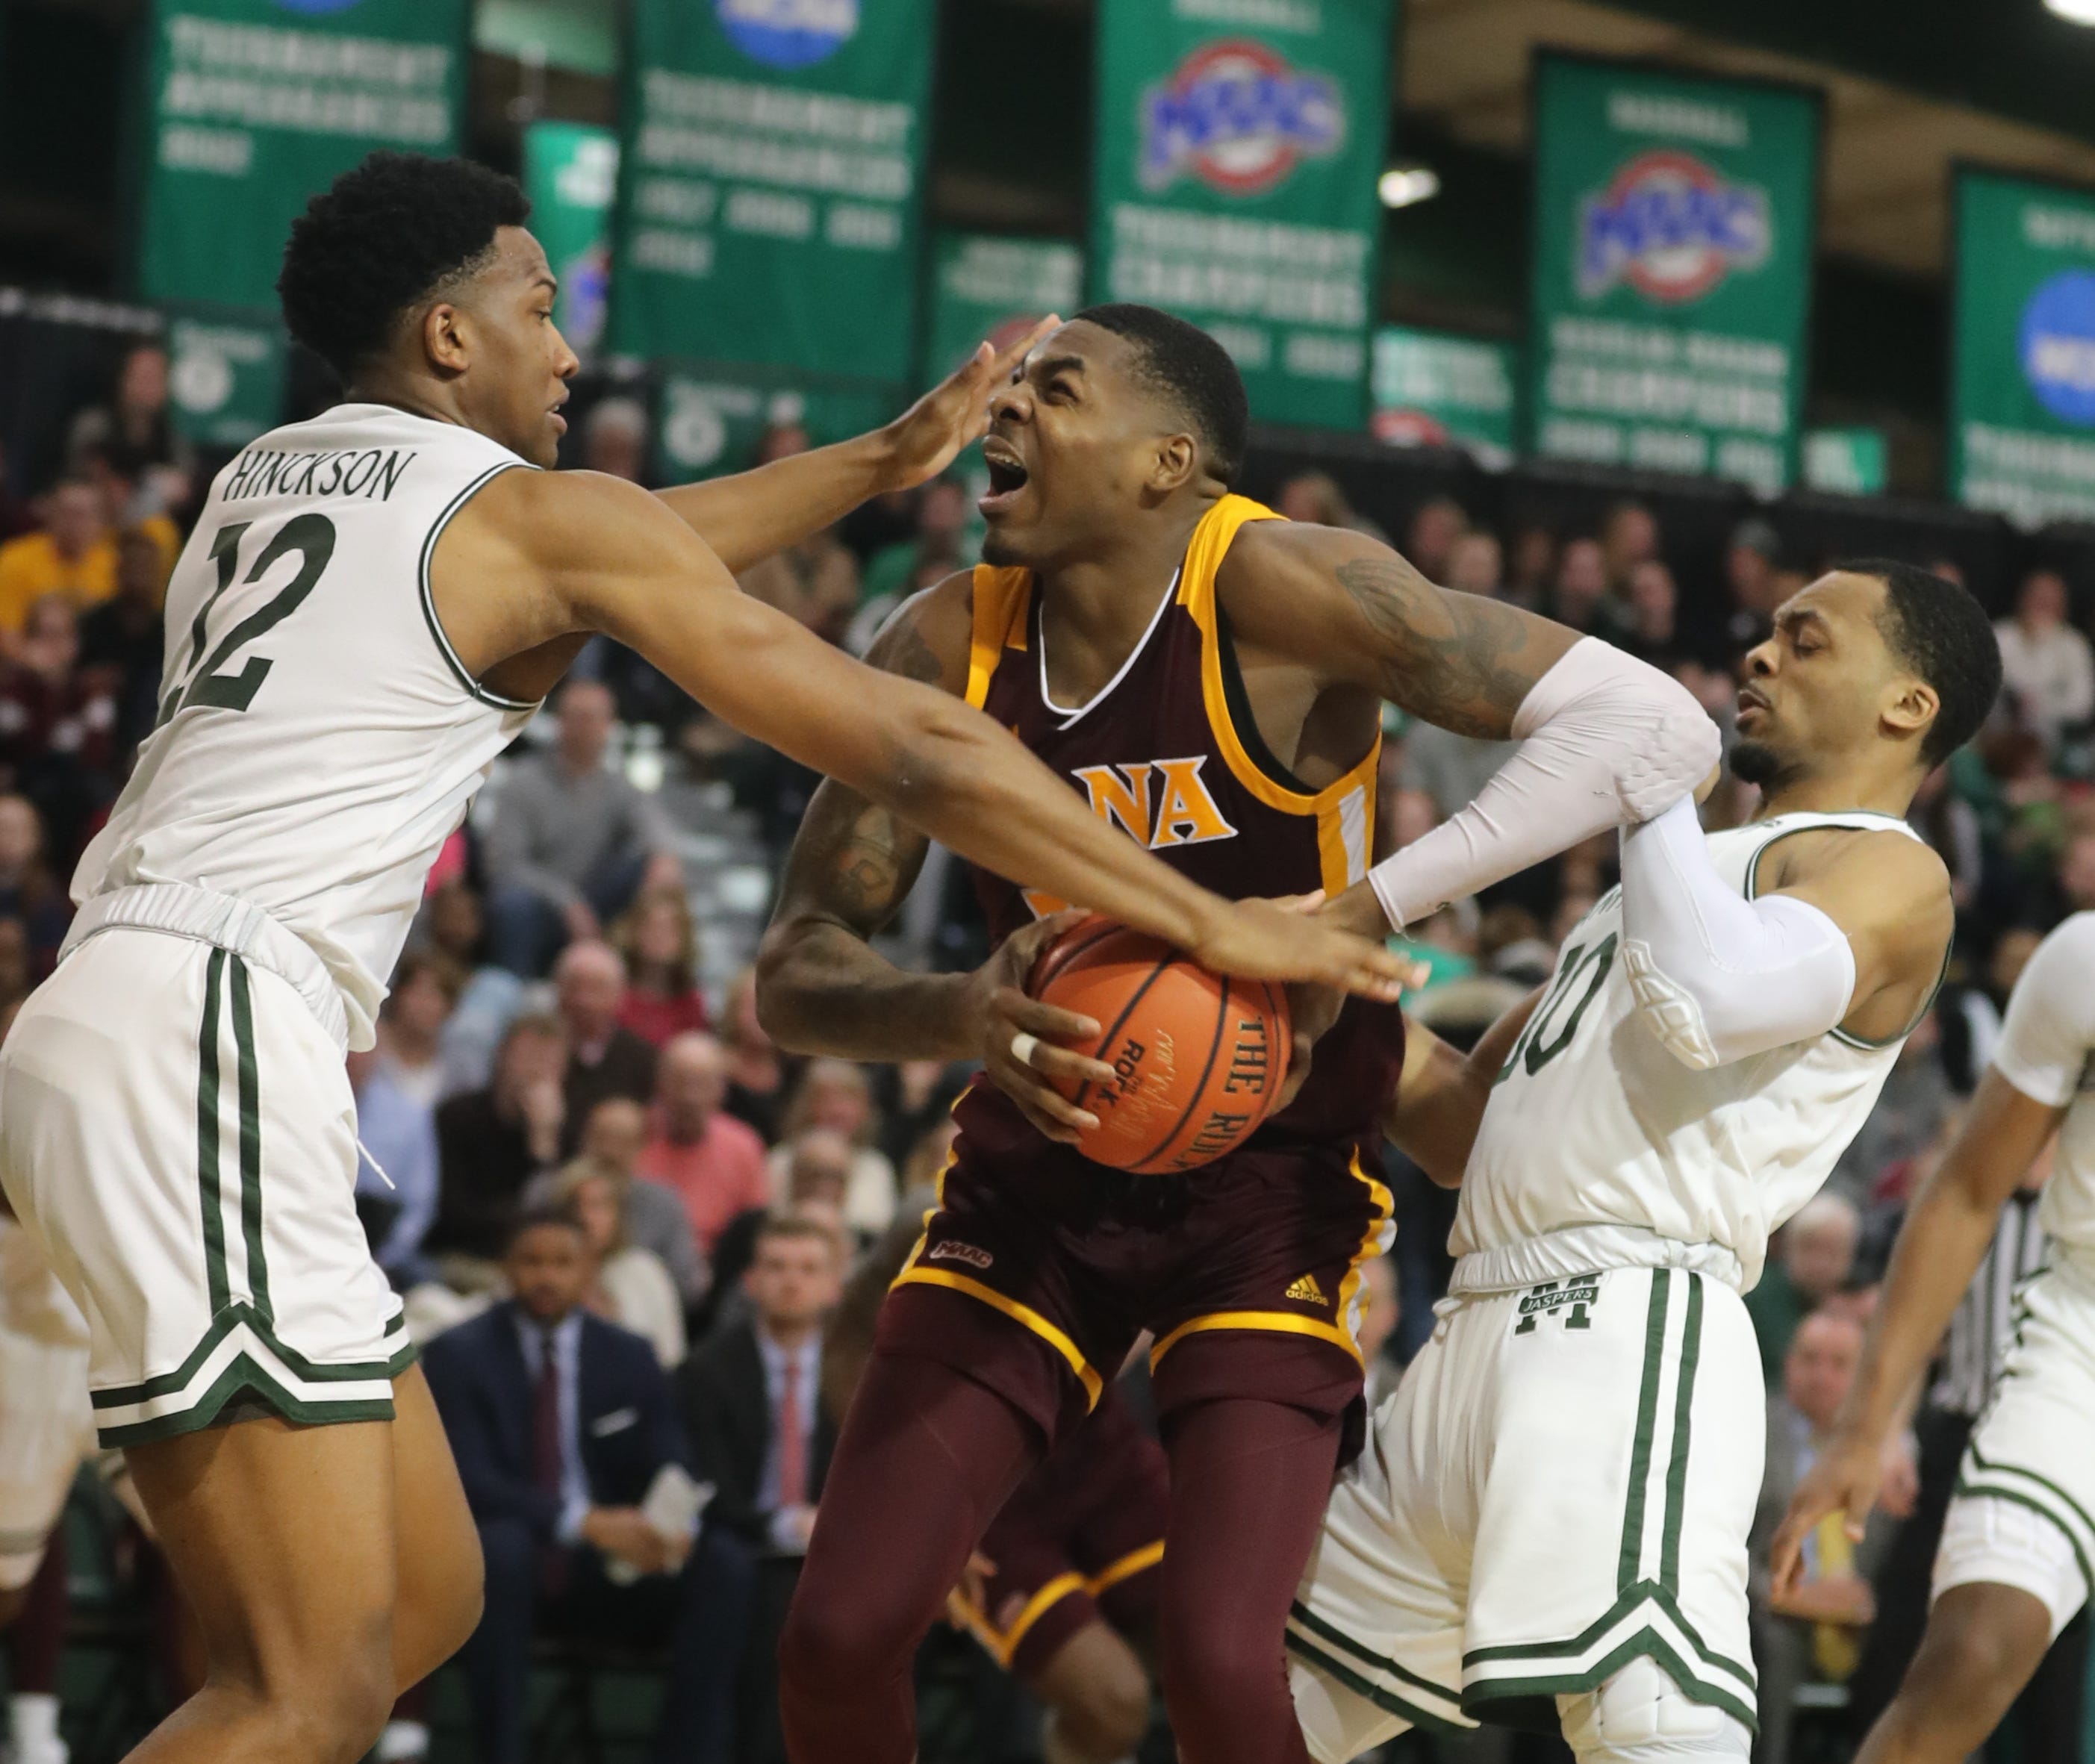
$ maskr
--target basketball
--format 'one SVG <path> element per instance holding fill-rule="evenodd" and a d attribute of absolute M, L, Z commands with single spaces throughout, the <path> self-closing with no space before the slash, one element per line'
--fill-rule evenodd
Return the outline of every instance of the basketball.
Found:
<path fill-rule="evenodd" d="M 1271 1109 L 1285 1078 L 1291 1039 L 1286 992 L 1278 984 L 1213 974 L 1162 942 L 1095 915 L 1071 929 L 1041 954 L 1027 989 L 1042 1001 L 1086 1016 L 1104 1026 L 1099 1039 L 1079 1051 L 1113 1066 L 1118 1076 L 1113 1085 L 1078 1084 L 1064 1091 L 1072 1102 L 1097 1117 L 1100 1126 L 1082 1135 L 1078 1149 L 1094 1161 L 1135 1174 L 1177 1174 L 1205 1165 L 1247 1140 Z"/>

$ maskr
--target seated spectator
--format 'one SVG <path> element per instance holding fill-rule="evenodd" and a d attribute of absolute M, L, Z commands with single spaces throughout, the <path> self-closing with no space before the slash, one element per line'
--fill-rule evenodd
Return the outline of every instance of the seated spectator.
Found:
<path fill-rule="evenodd" d="M 915 1060 L 873 1069 L 871 1077 L 876 1087 L 881 1126 L 878 1147 L 899 1172 L 925 1134 L 945 1119 L 970 1079 L 967 1066 L 934 1060 Z"/>
<path fill-rule="evenodd" d="M 70 899 L 45 860 L 42 821 L 34 805 L 20 795 L 0 795 L 0 917 L 20 926 L 26 969 L 32 984 L 48 976 L 74 912 Z"/>
<path fill-rule="evenodd" d="M 1614 640 L 1620 628 L 1619 617 L 1609 599 L 1605 555 L 1598 541 L 1581 537 L 1570 541 L 1563 547 L 1547 611 L 1548 615 L 1581 634 Z"/>
<path fill-rule="evenodd" d="M 2001 651 L 2005 687 L 2012 698 L 2023 726 L 2039 737 L 2049 749 L 2055 749 L 2062 734 L 2086 724 L 2095 713 L 2095 652 L 2086 637 L 2067 621 L 2068 600 L 2066 581 L 2055 570 L 2040 568 L 2025 578 L 2017 595 L 2014 616 L 1994 625 Z"/>
<path fill-rule="evenodd" d="M 486 1287 L 515 1220 L 524 1188 L 533 1175 L 559 1161 L 565 1110 L 560 1080 L 567 1052 L 565 1034 L 557 1017 L 525 1015 L 512 1022 L 499 1049 L 490 1086 L 447 1099 L 436 1112 L 441 1178 L 437 1216 L 425 1242 L 429 1253 L 442 1258 L 446 1279 L 461 1287 Z"/>
<path fill-rule="evenodd" d="M 1773 612 L 1784 597 L 1780 539 L 1771 523 L 1757 516 L 1741 522 L 1731 535 L 1724 560 L 1724 597 L 1707 609 L 1703 629 L 1698 629 L 1697 657 L 1710 667 L 1731 674 L 1741 657 L 1771 634 Z"/>
<path fill-rule="evenodd" d="M 813 1217 L 843 1230 L 844 1207 L 858 1151 L 847 1137 L 832 1129 L 811 1126 L 773 1152 L 774 1184 L 781 1211 Z"/>
<path fill-rule="evenodd" d="M 581 468 L 644 485 L 647 478 L 647 458 L 651 427 L 646 407 L 638 399 L 615 395 L 601 399 L 590 411 L 581 423 Z"/>
<path fill-rule="evenodd" d="M 176 511 L 187 505 L 193 492 L 197 464 L 194 449 L 173 419 L 170 399 L 170 362 L 166 347 L 159 342 L 139 342 L 125 351 L 107 402 L 84 408 L 73 420 L 66 438 L 69 470 L 85 476 L 97 460 L 104 460 L 126 479 L 147 487 L 157 507 Z"/>
<path fill-rule="evenodd" d="M 729 1056 L 728 1085 L 724 1104 L 727 1113 L 751 1126 L 767 1143 L 779 1137 L 782 1113 L 787 1095 L 792 1065 L 762 1026 L 756 1006 L 756 973 L 752 968 L 738 975 L 729 990 L 719 1037 Z"/>
<path fill-rule="evenodd" d="M 613 941 L 627 965 L 628 984 L 620 1009 L 620 1023 L 659 1049 L 681 1032 L 708 1028 L 708 1012 L 696 982 L 698 953 L 696 930 L 685 893 L 680 886 L 645 892 L 614 930 Z"/>
<path fill-rule="evenodd" d="M 1669 671 L 1682 659 L 1683 652 L 1678 630 L 1678 592 L 1672 573 L 1662 560 L 1650 557 L 1631 566 L 1625 591 L 1626 626 L 1618 640 L 1628 651 L 1656 667 Z"/>
<path fill-rule="evenodd" d="M 730 1764 L 734 1757 L 734 1692 L 748 1627 L 754 1576 L 748 1546 L 723 1523 L 664 1529 L 642 1509 L 661 1479 L 688 1471 L 673 1388 L 646 1340 L 588 1313 L 582 1303 L 595 1273 L 588 1240 L 573 1214 L 550 1211 L 526 1214 L 515 1229 L 503 1264 L 512 1297 L 432 1341 L 423 1361 L 479 1532 L 487 1577 L 484 1616 L 461 1656 L 481 1756 L 486 1764 L 524 1764 L 527 1752 L 532 1638 L 536 1631 L 654 1648 L 667 1639 L 671 1662 L 652 1755 L 679 1764 Z"/>
<path fill-rule="evenodd" d="M 555 971 L 558 1010 L 566 1034 L 568 1056 L 564 1078 L 568 1148 L 572 1151 L 590 1111 L 599 1102 L 614 1095 L 645 1102 L 654 1093 L 657 1052 L 652 1045 L 621 1024 L 620 1017 L 626 988 L 625 963 L 611 945 L 591 939 L 571 944 L 561 955 Z"/>
<path fill-rule="evenodd" d="M 1798 1210 L 1778 1234 L 1762 1278 L 1744 1301 L 1758 1339 L 1764 1372 L 1771 1385 L 1777 1382 L 1791 1339 L 1802 1319 L 1842 1287 L 1852 1270 L 1861 1230 L 1861 1215 L 1854 1203 L 1839 1193 L 1823 1191 Z"/>
<path fill-rule="evenodd" d="M 1540 611 L 1545 603 L 1557 568 L 1557 537 L 1548 526 L 1531 523 L 1516 529 L 1506 553 L 1505 582 L 1501 598 L 1530 611 Z"/>
<path fill-rule="evenodd" d="M 442 1034 L 440 1053 L 446 1095 L 485 1087 L 492 1071 L 495 1052 L 511 1021 L 524 1008 L 526 985 L 516 974 L 486 960 L 484 916 L 480 899 L 462 875 L 455 875 L 433 888 L 425 900 L 420 924 L 429 949 L 447 959 L 466 978 Z"/>
<path fill-rule="evenodd" d="M 1599 534 L 1604 567 L 1609 591 L 1619 599 L 1627 600 L 1632 575 L 1639 565 L 1658 559 L 1660 550 L 1659 526 L 1650 509 L 1637 501 L 1626 499 L 1613 504 L 1604 516 Z"/>
<path fill-rule="evenodd" d="M 819 1401 L 823 1324 L 841 1291 L 841 1275 L 830 1235 L 815 1222 L 788 1216 L 767 1218 L 757 1232 L 754 1258 L 742 1281 L 750 1302 L 747 1318 L 719 1331 L 690 1357 L 677 1383 L 696 1473 L 716 1484 L 715 1515 L 771 1553 L 796 1557 L 805 1553 L 834 1440 L 834 1422 Z"/>
<path fill-rule="evenodd" d="M 585 1156 L 534 1183 L 530 1196 L 534 1204 L 573 1211 L 588 1239 L 594 1258 L 595 1278 L 583 1301 L 590 1312 L 647 1339 L 665 1370 L 673 1371 L 686 1358 L 686 1339 L 682 1299 L 665 1265 L 652 1252 L 632 1243 L 624 1222 L 626 1179 L 617 1171 Z"/>
<path fill-rule="evenodd" d="M 401 1082 L 395 1071 L 376 1049 L 348 1053 L 347 1071 L 355 1104 L 359 1160 L 355 1187 L 357 1209 L 371 1242 L 373 1257 L 400 1290 L 436 1277 L 422 1253 L 423 1242 L 436 1215 L 440 1189 L 440 1161 L 435 1120 L 431 1104 Z"/>
<path fill-rule="evenodd" d="M 596 1105 L 584 1124 L 580 1155 L 612 1177 L 618 1185 L 623 1229 L 629 1241 L 654 1253 L 664 1263 L 686 1307 L 695 1304 L 706 1294 L 711 1278 L 681 1196 L 664 1184 L 637 1175 L 638 1162 L 650 1135 L 647 1109 L 628 1098 L 611 1098 Z"/>
<path fill-rule="evenodd" d="M 117 550 L 105 520 L 103 499 L 93 485 L 84 479 L 70 478 L 58 484 L 45 499 L 45 524 L 41 529 L 0 546 L 0 632 L 11 638 L 21 632 L 31 606 L 48 594 L 63 594 L 81 609 L 107 599 L 115 592 L 117 573 Z"/>
<path fill-rule="evenodd" d="M 1414 512 L 1407 527 L 1402 553 L 1430 581 L 1442 582 L 1446 579 L 1453 544 L 1470 527 L 1469 517 L 1461 504 L 1451 496 L 1439 495 L 1430 499 Z"/>
<path fill-rule="evenodd" d="M 156 720 L 164 648 L 163 603 L 168 573 L 159 542 L 148 532 L 133 525 L 117 535 L 116 589 L 111 598 L 89 609 L 80 621 L 80 668 L 107 676 L 116 701 L 115 743 L 119 771 L 128 771 L 137 745 L 150 733 Z"/>
<path fill-rule="evenodd" d="M 1500 542 L 1495 535 L 1483 529 L 1473 529 L 1460 536 L 1449 550 L 1447 580 L 1444 586 L 1450 589 L 1487 597 L 1496 597 L 1500 593 L 1503 559 Z"/>
<path fill-rule="evenodd" d="M 958 478 L 941 477 L 925 486 L 918 496 L 915 531 L 911 538 L 882 547 L 866 563 L 860 588 L 861 605 L 870 608 L 884 600 L 891 608 L 911 590 L 911 585 L 929 568 L 949 574 L 962 564 L 961 547 L 971 512 L 965 486 Z"/>
<path fill-rule="evenodd" d="M 681 1199 L 702 1252 L 712 1260 L 719 1234 L 738 1213 L 769 1204 L 771 1190 L 763 1142 L 750 1126 L 723 1112 L 729 1064 L 725 1049 L 712 1036 L 694 1032 L 678 1036 L 663 1050 L 659 1066 L 651 1135 L 637 1161 L 636 1173 L 673 1191 Z"/>
<path fill-rule="evenodd" d="M 1792 1594 L 1777 1597 L 1770 1585 L 1768 1551 L 1797 1486 L 1823 1448 L 1851 1383 L 1862 1350 L 1864 1326 L 1852 1317 L 1821 1310 L 1804 1318 L 1784 1356 L 1779 1390 L 1768 1399 L 1766 1469 L 1749 1549 L 1756 1662 L 1759 1675 L 1760 1735 L 1753 1753 L 1757 1764 L 1788 1764 L 1798 1688 L 1805 1683 L 1844 1683 L 1854 1673 L 1875 1607 L 1870 1580 L 1890 1546 L 1897 1524 L 1880 1510 L 1873 1513 L 1860 1544 L 1849 1539 L 1845 1514 L 1830 1514 L 1805 1544 L 1803 1580 Z"/>
<path fill-rule="evenodd" d="M 896 1200 L 895 1173 L 891 1160 L 873 1148 L 881 1128 L 869 1080 L 863 1067 L 847 1060 L 824 1058 L 810 1061 L 782 1123 L 782 1137 L 791 1144 L 812 1129 L 825 1129 L 838 1135 L 853 1148 L 853 1157 L 842 1206 L 843 1226 L 865 1239 L 878 1235 L 893 1219 Z M 782 1196 L 791 1156 L 783 1146 L 772 1154 L 770 1162 L 773 1197 Z"/>
<path fill-rule="evenodd" d="M 743 591 L 787 614 L 833 642 L 840 641 L 860 599 L 858 561 L 834 528 L 821 530 L 745 569 L 738 578 Z M 757 460 L 760 465 L 807 451 L 811 442 L 806 430 L 797 420 L 771 424 L 758 444 Z"/>
<path fill-rule="evenodd" d="M 30 608 L 14 660 L 0 670 L 0 778 L 37 805 L 55 853 L 68 860 L 84 842 L 89 819 L 114 799 L 116 790 L 115 682 L 107 675 L 79 669 L 78 614 L 68 598 L 56 593 L 41 597 Z"/>
<path fill-rule="evenodd" d="M 462 987 L 462 975 L 450 960 L 433 950 L 407 951 L 396 967 L 387 997 L 381 1005 L 378 1031 L 380 1057 L 393 1082 L 431 1112 L 448 1092 L 442 1052 L 443 1034 Z"/>
<path fill-rule="evenodd" d="M 486 913 L 489 959 L 527 978 L 543 973 L 554 956 L 570 940 L 601 938 L 603 924 L 624 910 L 643 888 L 674 886 L 680 880 L 672 830 L 651 800 L 605 762 L 613 724 L 613 699 L 599 682 L 578 679 L 564 688 L 556 703 L 557 733 L 552 748 L 517 760 L 495 791 L 486 849 L 490 884 Z"/>
<path fill-rule="evenodd" d="M 1313 471 L 1295 474 L 1283 483 L 1273 503 L 1276 512 L 1289 520 L 1359 531 L 1379 539 L 1384 537 L 1380 527 L 1356 510 L 1335 479 L 1323 472 Z"/>

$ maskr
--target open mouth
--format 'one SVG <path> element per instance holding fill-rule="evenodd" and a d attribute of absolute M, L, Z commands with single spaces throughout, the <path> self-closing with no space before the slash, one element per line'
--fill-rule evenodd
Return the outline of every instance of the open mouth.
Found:
<path fill-rule="evenodd" d="M 1740 690 L 1736 699 L 1737 714 L 1741 717 L 1751 712 L 1766 711 L 1768 708 L 1766 701 L 1758 693 L 1749 688 Z"/>
<path fill-rule="evenodd" d="M 1006 508 L 1030 480 L 1030 471 L 1009 445 L 993 438 L 985 445 L 984 459 L 989 477 L 989 490 L 979 500 L 978 506 L 987 515 Z"/>

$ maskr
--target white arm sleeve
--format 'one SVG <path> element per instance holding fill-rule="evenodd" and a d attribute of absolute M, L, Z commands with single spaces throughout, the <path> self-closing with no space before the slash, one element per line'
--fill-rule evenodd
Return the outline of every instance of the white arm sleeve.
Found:
<path fill-rule="evenodd" d="M 2005 1022 L 1990 1062 L 2015 1088 L 2032 1100 L 2052 1108 L 2067 1107 L 2079 1095 L 2095 1045 L 2095 912 L 2082 912 L 2069 917 L 2048 935 L 2030 958 L 2012 991 Z"/>
<path fill-rule="evenodd" d="M 1590 637 L 1575 644 L 1531 690 L 1512 722 L 1512 735 L 1523 744 L 1471 802 L 1444 823 L 1372 869 L 1368 878 L 1393 927 L 1414 922 L 1446 904 L 1628 821 L 1640 821 L 1692 793 L 1718 762 L 1722 744 L 1716 726 L 1696 699 L 1670 676 Z"/>
<path fill-rule="evenodd" d="M 1661 815 L 1622 833 L 1623 961 L 1638 1012 L 1670 1053 L 1688 1066 L 1703 1070 L 1820 1034 L 1837 1026 L 1850 1008 L 1857 973 L 1845 934 L 1826 913 L 1801 899 L 1779 895 L 1745 900 L 1723 881 L 1712 865 L 1692 802 L 1685 799 Z"/>

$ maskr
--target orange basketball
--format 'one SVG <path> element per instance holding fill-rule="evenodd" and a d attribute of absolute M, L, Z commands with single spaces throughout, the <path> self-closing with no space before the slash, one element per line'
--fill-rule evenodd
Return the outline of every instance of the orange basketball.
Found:
<path fill-rule="evenodd" d="M 1095 1162 L 1137 1174 L 1176 1174 L 1209 1163 L 1248 1139 L 1272 1108 L 1284 1079 L 1291 1043 L 1287 1002 L 1279 985 L 1213 974 L 1160 941 L 1094 915 L 1057 939 L 1037 960 L 1028 985 L 1033 996 L 1099 1021 L 1104 1030 L 1097 1043 L 1080 1051 L 1113 1066 L 1118 1077 L 1113 1085 L 1081 1084 L 1064 1090 L 1071 1100 L 1097 1117 L 1101 1125 L 1083 1135 L 1078 1148 Z"/>

